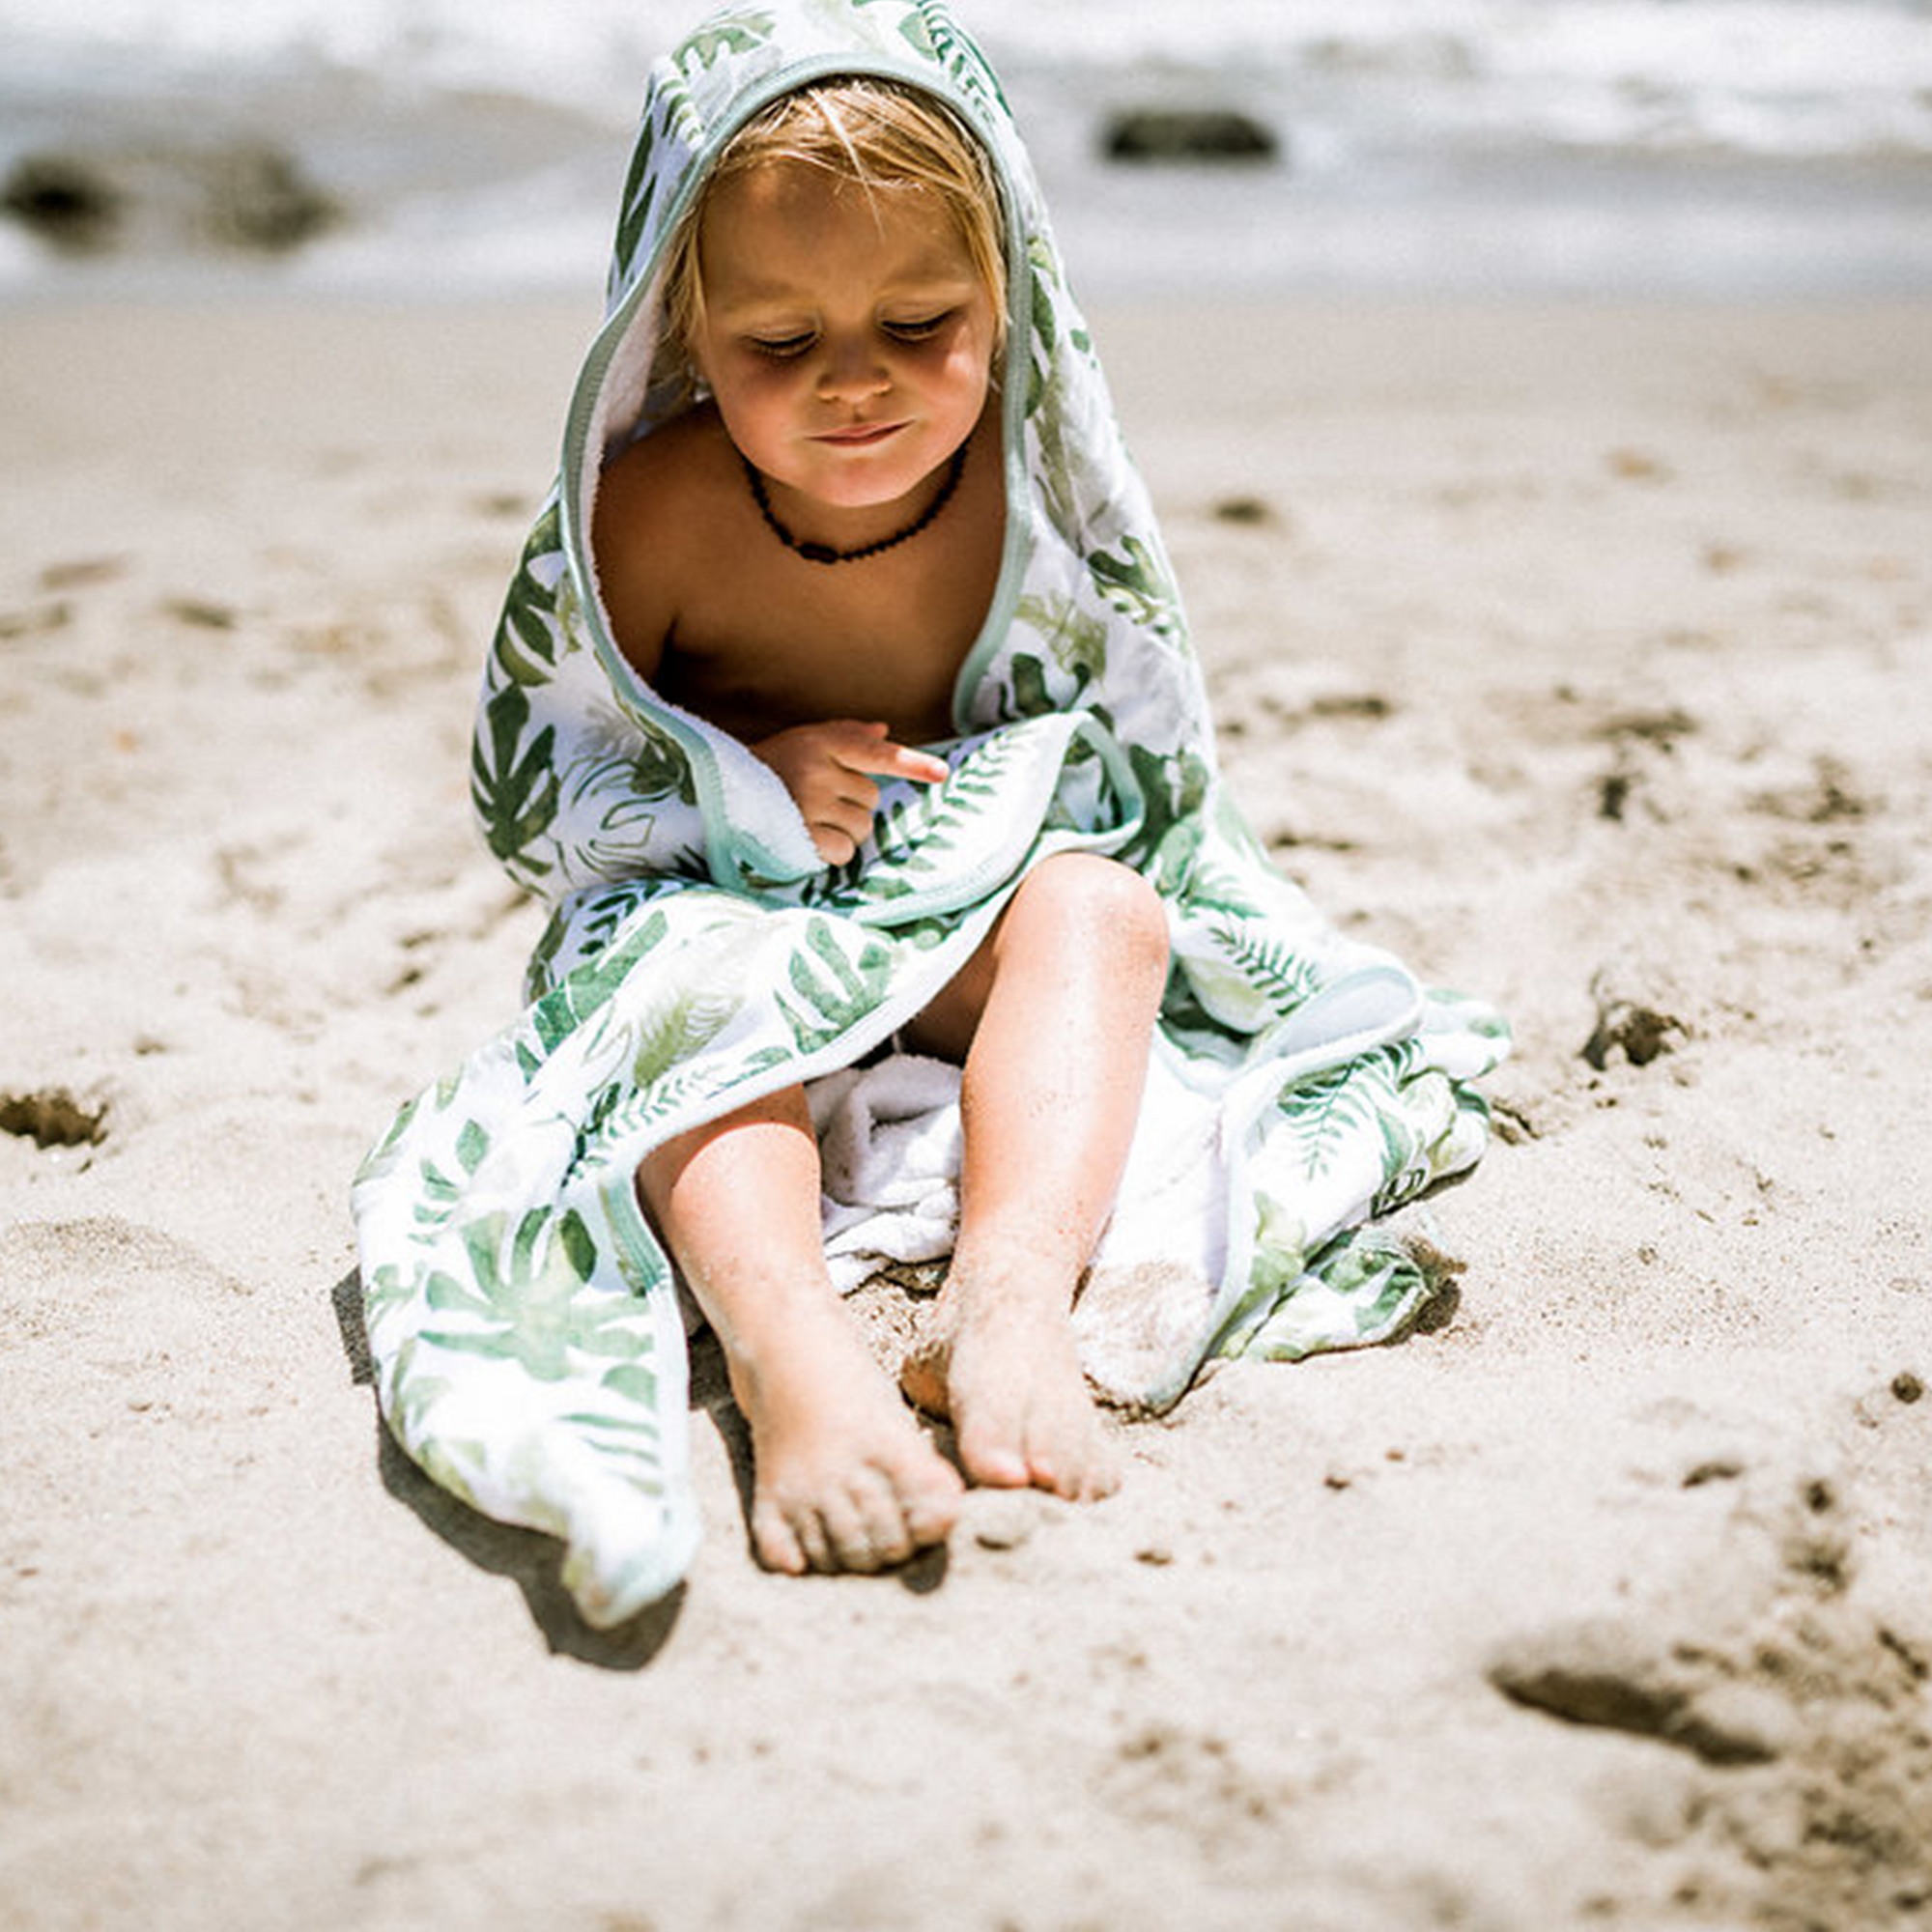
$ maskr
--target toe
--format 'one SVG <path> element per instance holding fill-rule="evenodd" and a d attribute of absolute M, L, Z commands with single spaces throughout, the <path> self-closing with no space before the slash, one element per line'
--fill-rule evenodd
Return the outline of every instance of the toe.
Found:
<path fill-rule="evenodd" d="M 1112 1451 L 1104 1439 L 1093 1409 L 1083 1399 L 1077 1410 L 1057 1403 L 1030 1415 L 1024 1441 L 1025 1457 L 1034 1486 L 1073 1501 L 1098 1500 L 1119 1486 Z"/>
<path fill-rule="evenodd" d="M 856 1487 L 855 1500 L 864 1560 L 852 1560 L 850 1567 L 872 1570 L 902 1562 L 912 1554 L 915 1545 L 907 1515 L 890 1472 L 882 1469 L 866 1470 Z"/>
<path fill-rule="evenodd" d="M 1094 1456 L 1082 1471 L 1077 1500 L 1098 1501 L 1116 1492 L 1121 1485 L 1121 1476 L 1118 1464 L 1110 1453 L 1106 1452 L 1103 1445 L 1096 1444 Z"/>
<path fill-rule="evenodd" d="M 803 1553 L 806 1568 L 822 1573 L 839 1568 L 835 1551 L 833 1534 L 821 1509 L 815 1502 L 800 1499 L 789 1502 L 785 1509 L 785 1519 Z"/>
<path fill-rule="evenodd" d="M 801 1576 L 812 1565 L 806 1547 L 778 1504 L 768 1499 L 761 1499 L 754 1504 L 752 1519 L 753 1543 L 759 1560 L 768 1568 L 785 1575 Z"/>
<path fill-rule="evenodd" d="M 987 1420 L 961 1427 L 957 1437 L 960 1460 L 967 1472 L 976 1482 L 989 1487 L 1011 1488 L 1027 1487 L 1036 1480 L 1027 1456 L 1016 1445 L 1014 1434 L 997 1422 Z"/>
<path fill-rule="evenodd" d="M 1120 1464 L 1113 1448 L 1104 1437 L 1098 1423 L 1090 1416 L 1078 1470 L 1081 1500 L 1097 1500 L 1115 1492 L 1121 1482 Z"/>
<path fill-rule="evenodd" d="M 933 1469 L 914 1488 L 902 1493 L 905 1525 L 913 1548 L 924 1548 L 947 1541 L 958 1519 L 965 1487 L 951 1465 L 935 1458 Z"/>
<path fill-rule="evenodd" d="M 850 1571 L 864 1573 L 879 1568 L 880 1559 L 872 1546 L 872 1533 L 855 1483 L 851 1488 L 841 1486 L 829 1492 L 821 1501 L 818 1512 L 823 1527 L 823 1552 L 813 1567 L 830 1572 Z"/>

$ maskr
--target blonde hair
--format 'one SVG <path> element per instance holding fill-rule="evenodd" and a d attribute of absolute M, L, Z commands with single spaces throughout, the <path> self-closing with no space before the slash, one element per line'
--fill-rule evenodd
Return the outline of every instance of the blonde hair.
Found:
<path fill-rule="evenodd" d="M 785 162 L 813 167 L 872 196 L 922 189 L 936 196 L 953 224 L 976 274 L 992 297 L 998 355 L 1006 330 L 1007 270 L 1000 199 L 990 160 L 980 142 L 945 107 L 912 87 L 866 76 L 838 76 L 783 95 L 747 124 L 728 142 L 670 237 L 663 273 L 662 340 L 667 355 L 686 361 L 705 317 L 699 236 L 705 207 L 720 185 L 763 165 Z"/>

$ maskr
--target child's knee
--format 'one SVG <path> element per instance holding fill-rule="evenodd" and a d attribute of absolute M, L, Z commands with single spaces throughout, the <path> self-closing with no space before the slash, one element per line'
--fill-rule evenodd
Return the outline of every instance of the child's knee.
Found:
<path fill-rule="evenodd" d="M 1043 863 L 1031 880 L 1050 904 L 1057 923 L 1123 963 L 1165 974 L 1169 956 L 1169 932 L 1166 907 L 1152 885 L 1133 868 L 1102 855 L 1074 853 L 1059 855 Z"/>
<path fill-rule="evenodd" d="M 741 1129 L 779 1128 L 816 1146 L 808 1102 L 802 1086 L 795 1086 L 768 1094 L 665 1141 L 641 1157 L 635 1179 L 638 1197 L 647 1216 L 660 1231 L 670 1208 L 671 1197 L 690 1165 Z"/>

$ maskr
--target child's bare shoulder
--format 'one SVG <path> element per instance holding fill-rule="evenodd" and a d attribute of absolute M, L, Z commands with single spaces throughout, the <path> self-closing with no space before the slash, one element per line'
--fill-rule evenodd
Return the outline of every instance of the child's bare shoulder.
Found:
<path fill-rule="evenodd" d="M 593 530 L 600 547 L 607 533 L 626 546 L 638 539 L 679 533 L 680 526 L 713 515 L 719 499 L 742 487 L 737 483 L 738 458 L 715 408 L 707 403 L 685 412 L 631 445 L 606 466 L 600 482 Z"/>
<path fill-rule="evenodd" d="M 738 459 L 715 409 L 705 404 L 682 414 L 624 450 L 607 465 L 600 479 L 592 520 L 592 541 L 601 590 L 620 648 L 644 676 L 653 673 L 677 618 L 681 600 L 681 565 L 704 553 L 703 536 L 715 526 L 721 508 L 735 503 Z"/>

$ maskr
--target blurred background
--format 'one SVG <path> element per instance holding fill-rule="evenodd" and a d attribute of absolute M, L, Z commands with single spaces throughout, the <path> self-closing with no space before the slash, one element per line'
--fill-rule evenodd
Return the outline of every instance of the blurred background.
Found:
<path fill-rule="evenodd" d="M 1932 0 L 1203 0 L 1128 9 L 1115 0 L 955 0 L 1001 72 L 1033 148 L 1078 288 L 1104 297 L 1346 289 L 1695 295 L 1911 294 L 1932 289 Z M 596 291 L 645 67 L 704 11 L 691 0 L 577 0 L 535 7 L 482 0 L 182 0 L 0 1 L 0 299 L 216 285 L 417 296 Z"/>

